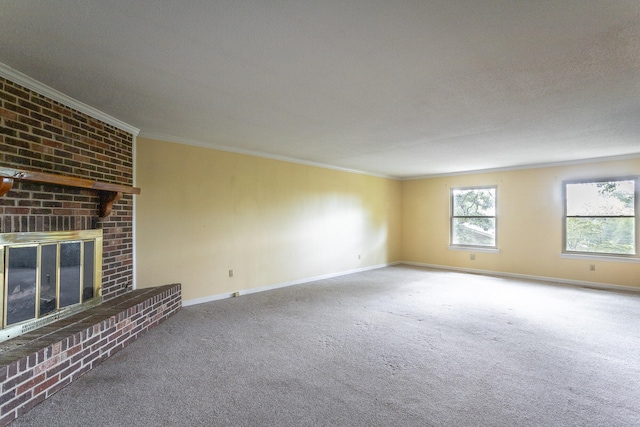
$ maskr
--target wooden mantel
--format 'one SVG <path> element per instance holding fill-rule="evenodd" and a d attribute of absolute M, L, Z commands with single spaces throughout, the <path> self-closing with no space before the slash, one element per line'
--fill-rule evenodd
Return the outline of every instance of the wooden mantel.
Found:
<path fill-rule="evenodd" d="M 59 175 L 49 173 L 32 171 L 4 167 L 0 167 L 0 198 L 12 189 L 14 180 L 19 180 L 43 183 L 97 190 L 99 192 L 100 204 L 100 210 L 99 214 L 100 218 L 109 216 L 111 212 L 113 204 L 119 200 L 123 194 L 140 194 L 140 188 L 96 181 L 91 179 Z"/>

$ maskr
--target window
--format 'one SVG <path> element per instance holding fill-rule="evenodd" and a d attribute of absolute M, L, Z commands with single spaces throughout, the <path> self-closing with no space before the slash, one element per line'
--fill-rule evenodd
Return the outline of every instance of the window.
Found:
<path fill-rule="evenodd" d="M 564 182 L 565 193 L 564 246 L 564 252 L 624 255 L 637 255 L 636 236 L 638 206 L 636 194 L 637 190 L 637 178 L 618 178 L 612 179 L 572 182 Z"/>
<path fill-rule="evenodd" d="M 469 246 L 496 247 L 496 187 L 484 187 L 480 188 L 455 188 L 451 190 L 451 245 Z"/>

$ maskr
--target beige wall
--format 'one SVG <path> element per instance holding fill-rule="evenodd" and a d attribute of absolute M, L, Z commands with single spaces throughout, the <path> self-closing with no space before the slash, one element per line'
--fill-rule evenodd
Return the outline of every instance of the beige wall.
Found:
<path fill-rule="evenodd" d="M 560 256 L 562 248 L 562 181 L 570 179 L 640 175 L 640 159 L 489 173 L 484 173 L 414 180 L 403 182 L 402 227 L 403 261 L 467 269 L 483 270 L 594 283 L 640 287 L 640 263 L 605 261 L 601 259 L 567 259 Z M 451 187 L 476 186 L 497 185 L 498 215 L 498 241 L 499 253 L 472 252 L 449 249 L 449 192 Z M 475 253 L 475 260 L 470 260 L 470 253 Z M 595 264 L 595 271 L 590 271 L 590 264 Z"/>
<path fill-rule="evenodd" d="M 640 159 L 532 169 L 399 181 L 190 146 L 138 138 L 136 155 L 137 183 L 143 193 L 136 197 L 136 276 L 138 288 L 177 282 L 183 283 L 183 299 L 187 301 L 255 288 L 271 286 L 400 261 L 405 261 L 447 267 L 594 283 L 640 287 L 640 263 L 595 259 L 569 259 L 560 256 L 562 243 L 562 181 L 570 179 L 640 175 Z M 498 253 L 449 250 L 449 192 L 451 187 L 498 185 Z M 235 277 L 227 277 L 232 268 Z"/>
<path fill-rule="evenodd" d="M 393 180 L 190 146 L 138 138 L 136 153 L 136 185 L 142 188 L 142 194 L 136 197 L 136 278 L 138 287 L 156 286 L 176 282 L 182 283 L 184 301 L 254 288 L 274 285 L 399 261 L 401 253 L 401 182 Z M 235 277 L 227 277 L 232 268 Z"/>

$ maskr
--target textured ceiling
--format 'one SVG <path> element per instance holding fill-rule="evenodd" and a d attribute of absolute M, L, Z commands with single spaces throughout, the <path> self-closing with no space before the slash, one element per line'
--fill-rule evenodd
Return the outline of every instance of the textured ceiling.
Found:
<path fill-rule="evenodd" d="M 105 0 L 0 1 L 0 62 L 141 130 L 141 135 L 307 162 L 401 178 L 640 154 L 640 2 L 636 0 L 421 0 L 308 0 L 255 1 L 223 0 L 159 1 Z"/>

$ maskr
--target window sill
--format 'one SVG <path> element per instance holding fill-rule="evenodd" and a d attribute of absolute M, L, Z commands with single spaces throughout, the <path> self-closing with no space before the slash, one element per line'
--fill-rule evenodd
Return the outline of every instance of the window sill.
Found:
<path fill-rule="evenodd" d="M 476 252 L 489 253 L 498 253 L 501 251 L 497 248 L 488 247 L 474 246 L 465 246 L 451 245 L 447 247 L 450 250 L 456 250 Z"/>
<path fill-rule="evenodd" d="M 634 256 L 628 256 L 630 257 L 612 255 L 610 256 L 607 255 L 585 254 L 559 253 L 560 258 L 569 259 L 587 260 L 600 261 L 619 262 L 628 263 L 640 263 L 640 257 Z"/>

